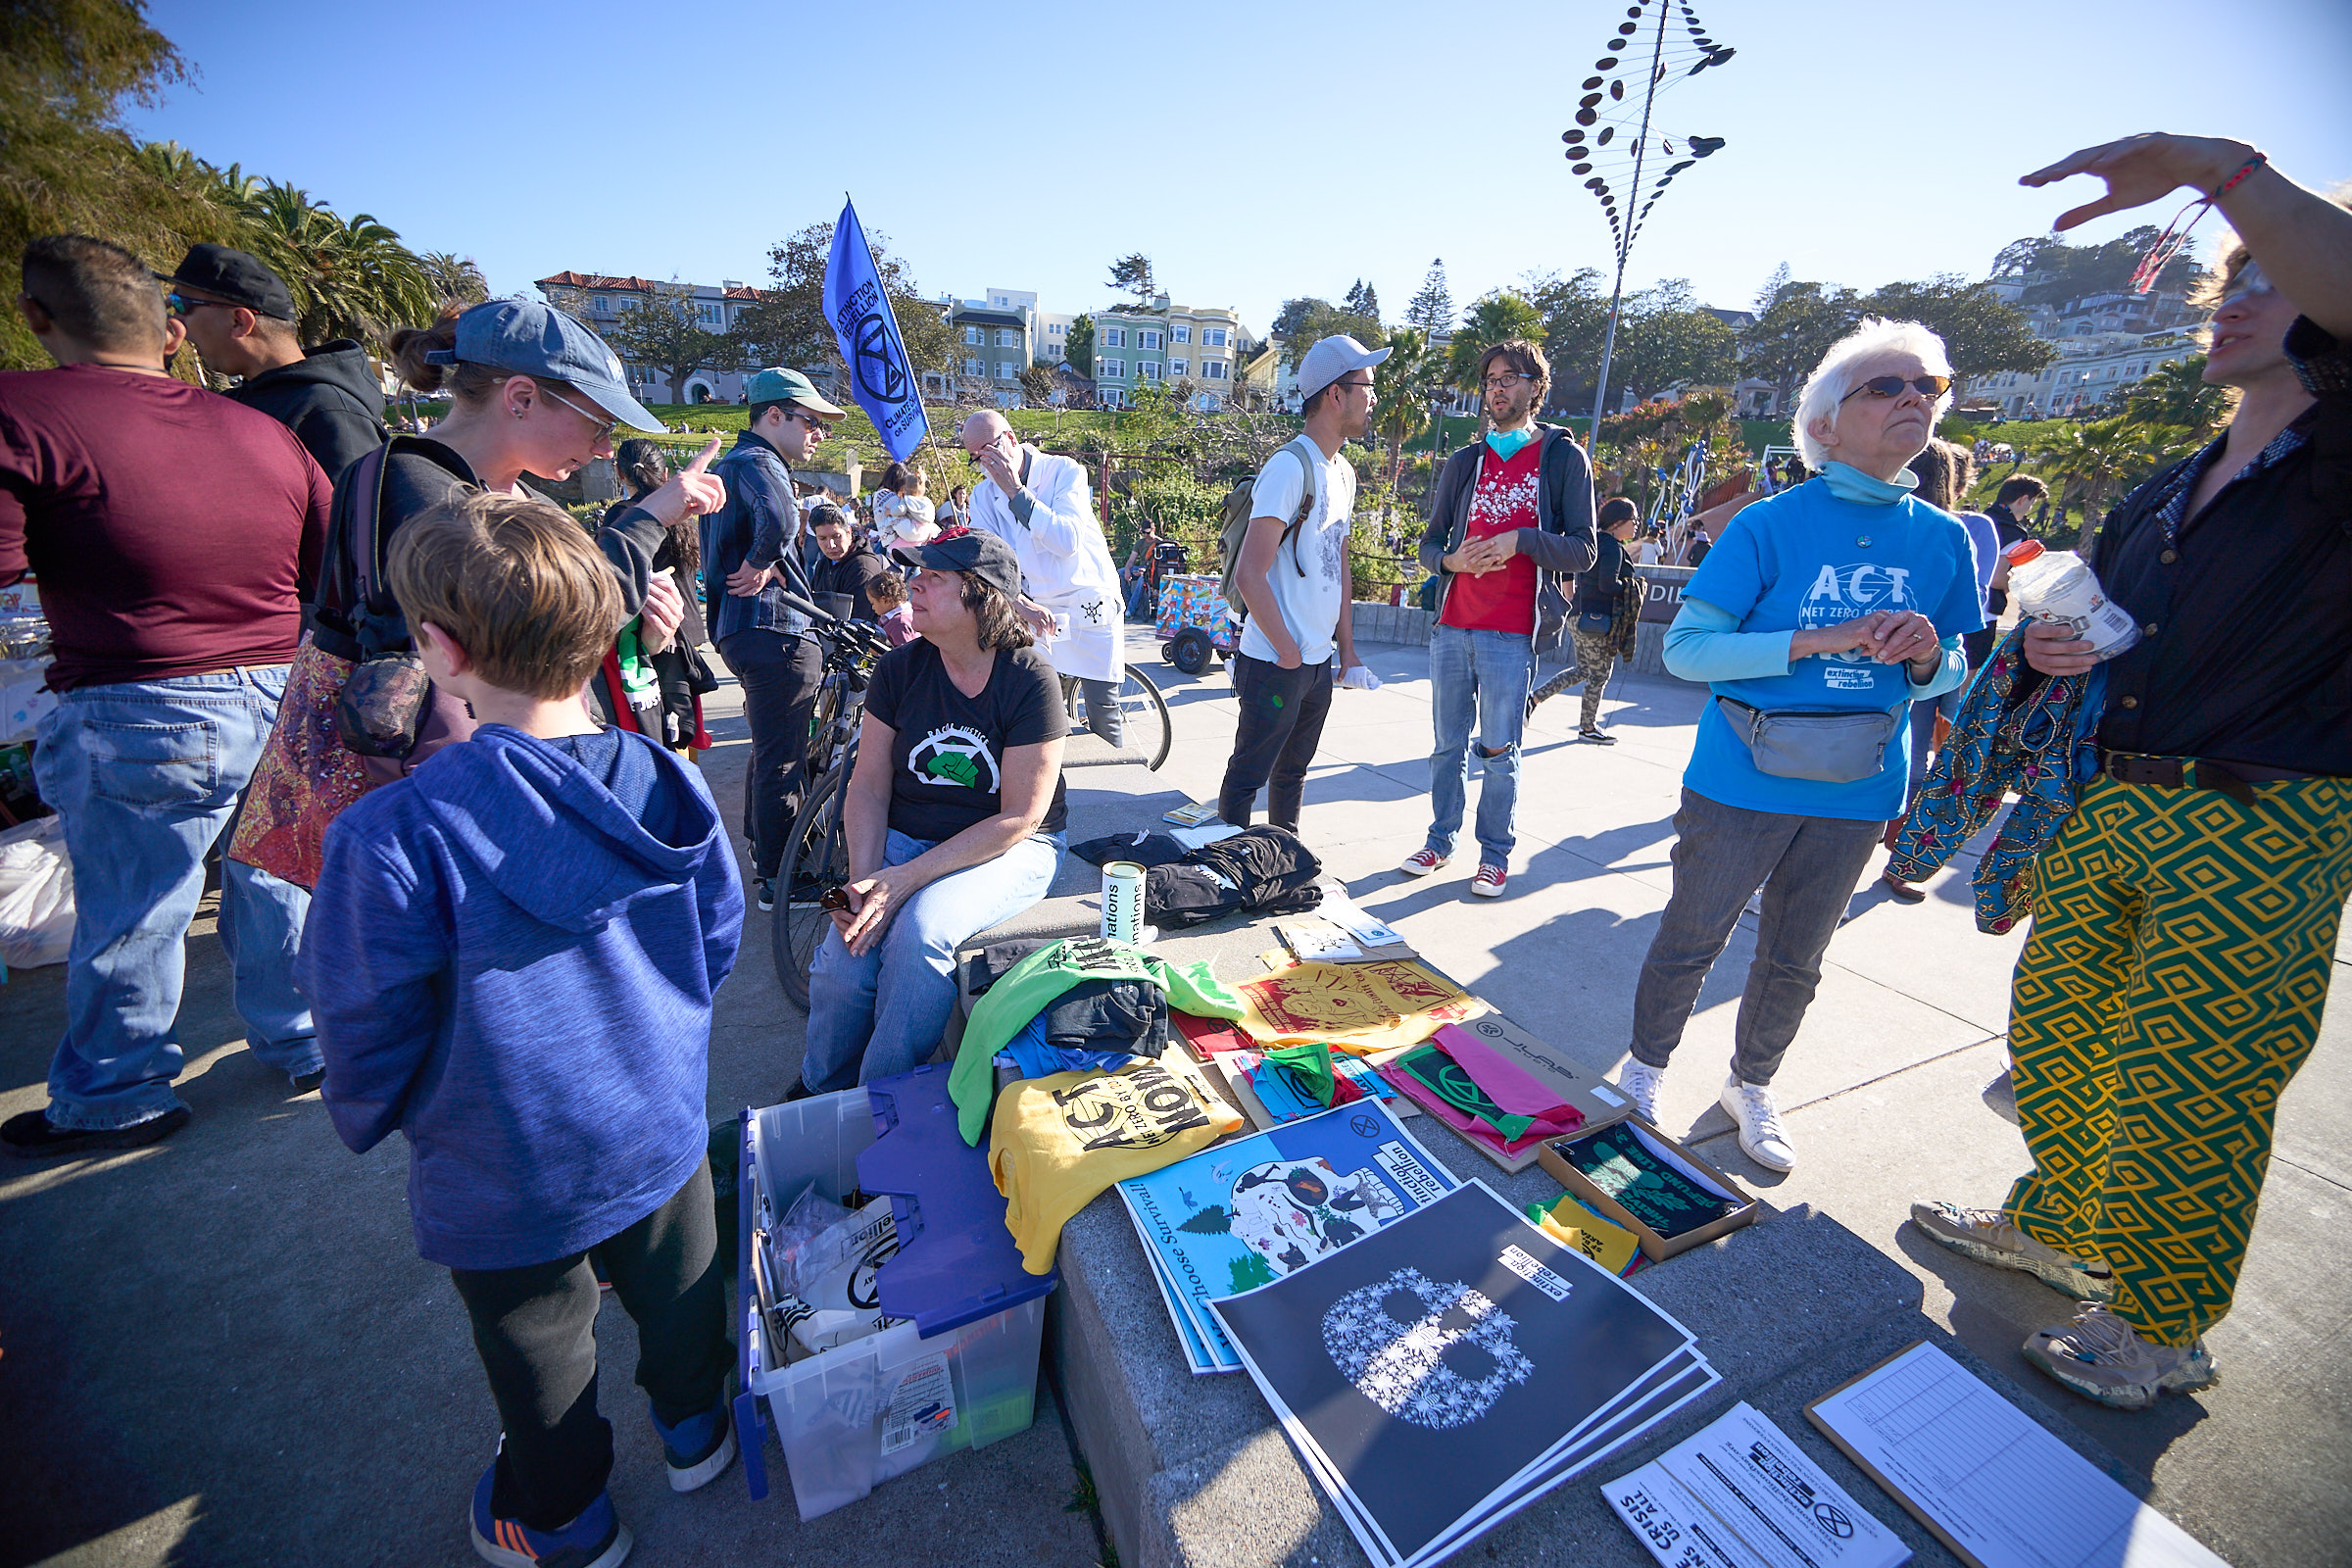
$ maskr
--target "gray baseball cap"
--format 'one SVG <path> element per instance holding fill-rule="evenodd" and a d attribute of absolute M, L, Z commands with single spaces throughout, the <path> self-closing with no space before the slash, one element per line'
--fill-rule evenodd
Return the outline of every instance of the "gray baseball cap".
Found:
<path fill-rule="evenodd" d="M 427 354 L 428 363 L 447 365 L 463 363 L 568 382 L 619 422 L 646 431 L 664 431 L 666 427 L 627 391 L 623 364 L 589 327 L 568 315 L 539 302 L 501 299 L 467 309 L 457 320 L 455 351 L 435 350 Z"/>
<path fill-rule="evenodd" d="M 1390 349 L 1369 350 L 1347 333 L 1320 338 L 1310 347 L 1299 363 L 1297 377 L 1298 389 L 1301 399 L 1310 398 L 1341 377 L 1358 368 L 1376 366 L 1389 357 Z"/>

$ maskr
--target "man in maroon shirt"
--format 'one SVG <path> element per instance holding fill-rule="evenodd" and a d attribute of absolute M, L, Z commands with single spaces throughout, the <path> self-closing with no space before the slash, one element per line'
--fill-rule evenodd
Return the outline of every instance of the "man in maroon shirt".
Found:
<path fill-rule="evenodd" d="M 1418 553 L 1424 567 L 1441 577 L 1440 612 L 1429 648 L 1435 743 L 1431 760 L 1432 826 L 1426 844 L 1399 866 L 1407 875 L 1424 876 L 1447 864 L 1466 808 L 1467 756 L 1475 717 L 1483 776 L 1476 829 L 1481 858 L 1470 891 L 1493 898 L 1504 892 L 1515 835 L 1515 806 L 1521 740 L 1537 658 L 1562 641 L 1568 609 L 1562 581 L 1592 566 L 1596 541 L 1591 466 L 1566 428 L 1534 421 L 1548 386 L 1547 364 L 1536 344 L 1514 339 L 1486 350 L 1479 373 L 1492 429 L 1483 442 L 1453 453 L 1440 475 L 1431 524 Z"/>
<path fill-rule="evenodd" d="M 175 1033 L 187 930 L 203 892 L 205 856 L 227 828 L 274 720 L 301 628 L 300 592 L 315 574 L 331 505 L 331 484 L 288 430 L 268 416 L 169 376 L 163 363 L 176 339 L 152 273 L 130 254 L 97 239 L 68 234 L 37 239 L 25 251 L 20 310 L 58 368 L 0 374 L 0 585 L 35 576 L 56 658 L 48 681 L 61 703 L 38 726 L 34 770 L 41 796 L 62 817 L 78 900 L 67 986 L 68 1021 L 49 1075 L 50 1105 L 0 1124 L 0 1148 L 28 1158 L 139 1146 L 170 1135 L 190 1117 L 172 1087 L 183 1060 Z M 235 997 L 254 1053 L 304 1091 L 316 1086 L 321 1061 L 309 1009 L 290 978 L 309 896 L 256 868 L 224 861 L 220 932 L 235 966 Z"/>

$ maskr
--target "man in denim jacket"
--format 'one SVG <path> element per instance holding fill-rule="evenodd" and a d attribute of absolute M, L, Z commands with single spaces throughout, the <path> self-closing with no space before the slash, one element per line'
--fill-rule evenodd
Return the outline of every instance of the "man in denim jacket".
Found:
<path fill-rule="evenodd" d="M 822 657 L 807 618 L 782 602 L 783 592 L 807 599 L 810 591 L 801 547 L 803 524 L 789 465 L 809 459 L 845 412 L 819 396 L 805 375 L 794 369 L 767 368 L 754 377 L 748 389 L 752 420 L 732 451 L 710 469 L 725 484 L 726 504 L 701 523 L 709 622 L 717 652 L 742 683 L 753 749 L 746 781 L 745 833 L 751 844 L 759 908 L 773 908 L 773 882 L 798 804 L 801 770 L 822 673 Z"/>

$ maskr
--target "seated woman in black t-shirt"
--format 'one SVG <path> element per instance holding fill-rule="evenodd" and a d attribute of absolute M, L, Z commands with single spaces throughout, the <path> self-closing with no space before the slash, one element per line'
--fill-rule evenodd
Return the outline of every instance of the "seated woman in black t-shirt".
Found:
<path fill-rule="evenodd" d="M 802 1082 L 809 1092 L 830 1092 L 909 1070 L 931 1057 L 954 1007 L 956 950 L 971 937 L 1038 903 L 1051 884 L 1064 846 L 1065 798 L 1059 765 L 1068 719 L 1054 667 L 1031 644 L 1017 612 L 1022 576 L 1010 548 L 991 534 L 965 533 L 892 552 L 914 574 L 907 588 L 917 639 L 886 655 L 874 672 L 845 809 L 851 871 L 848 899 L 813 961 Z"/>

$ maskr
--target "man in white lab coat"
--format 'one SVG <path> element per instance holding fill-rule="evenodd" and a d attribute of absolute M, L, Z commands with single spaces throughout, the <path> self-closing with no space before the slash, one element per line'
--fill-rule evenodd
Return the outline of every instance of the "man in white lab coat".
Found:
<path fill-rule="evenodd" d="M 973 414 L 961 426 L 960 439 L 988 477 L 971 496 L 969 526 L 999 536 L 1011 546 L 1022 567 L 1026 596 L 1052 617 L 1051 629 L 1038 619 L 1044 651 L 1057 671 L 1081 684 L 1090 730 L 1114 748 L 1123 742 L 1123 729 L 1117 694 L 1123 677 L 1122 606 L 1117 570 L 1093 507 L 1085 470 L 1076 460 L 1050 455 L 1019 441 L 1002 415 L 991 409 Z"/>

